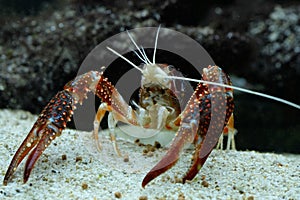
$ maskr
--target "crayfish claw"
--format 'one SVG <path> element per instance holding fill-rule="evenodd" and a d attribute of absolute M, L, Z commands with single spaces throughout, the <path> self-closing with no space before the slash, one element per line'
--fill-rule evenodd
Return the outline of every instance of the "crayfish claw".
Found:
<path fill-rule="evenodd" d="M 161 174 L 165 172 L 171 168 L 176 164 L 179 159 L 180 154 L 186 145 L 191 143 L 193 137 L 196 132 L 197 126 L 195 126 L 196 123 L 192 121 L 188 125 L 184 123 L 181 124 L 181 126 L 171 144 L 171 145 L 166 154 L 147 174 L 144 178 L 142 184 L 143 189 L 147 184 Z"/>
<path fill-rule="evenodd" d="M 6 185 L 19 165 L 25 157 L 25 156 L 29 154 L 25 166 L 23 181 L 26 183 L 34 166 L 34 165 L 45 149 L 50 145 L 51 141 L 61 134 L 61 131 L 65 128 L 67 123 L 72 115 L 72 104 L 73 98 L 70 93 L 64 90 L 57 93 L 50 101 L 39 116 L 33 127 L 17 151 L 12 160 L 5 175 L 4 179 L 3 184 Z"/>
<path fill-rule="evenodd" d="M 162 159 L 162 160 L 151 169 L 144 178 L 142 182 L 142 186 L 144 189 L 146 185 L 151 181 L 174 166 L 177 162 L 179 158 L 179 152 L 177 151 L 168 151 L 168 152 Z"/>
<path fill-rule="evenodd" d="M 25 157 L 37 143 L 38 142 L 38 138 L 35 137 L 34 134 L 36 131 L 36 126 L 34 126 L 31 130 L 28 135 L 19 148 L 15 154 L 10 164 L 6 173 L 2 184 L 6 186 L 8 182 L 11 178 L 13 174 L 16 170 L 18 166 L 22 161 Z"/>
<path fill-rule="evenodd" d="M 51 141 L 55 139 L 56 135 L 60 135 L 61 131 L 60 129 L 56 129 L 54 130 L 51 128 L 46 127 L 43 133 L 43 134 L 35 148 L 31 151 L 27 159 L 25 166 L 24 174 L 23 178 L 23 182 L 25 183 L 27 182 L 31 172 L 36 162 L 42 154 L 46 148 L 50 145 Z"/>
<path fill-rule="evenodd" d="M 195 150 L 192 161 L 192 164 L 189 170 L 183 178 L 183 184 L 187 180 L 192 180 L 197 174 L 204 164 L 213 149 L 217 144 L 221 135 L 225 125 L 227 125 L 229 119 L 232 115 L 232 112 L 228 112 L 224 113 L 222 107 L 218 106 L 222 104 L 226 99 L 227 107 L 229 108 L 233 107 L 232 100 L 231 98 L 227 98 L 221 93 L 217 93 L 212 96 L 210 100 L 212 103 L 212 107 L 211 109 L 215 112 L 208 112 L 210 117 L 202 119 L 201 123 L 206 124 L 199 132 L 202 137 L 196 137 L 194 142 L 195 146 Z M 225 116 L 225 121 L 224 119 Z"/>
<path fill-rule="evenodd" d="M 202 157 L 200 157 L 201 143 L 198 148 L 197 146 L 193 156 L 193 163 L 189 170 L 183 178 L 183 183 L 185 183 L 188 179 L 189 181 L 191 180 L 197 175 L 200 169 L 201 169 L 209 155 L 210 155 L 210 152 L 206 155 Z"/>

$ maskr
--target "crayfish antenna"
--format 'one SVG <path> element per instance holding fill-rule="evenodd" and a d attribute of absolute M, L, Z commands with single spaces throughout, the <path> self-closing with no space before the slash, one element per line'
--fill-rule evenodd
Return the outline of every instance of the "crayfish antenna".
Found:
<path fill-rule="evenodd" d="M 161 26 L 159 26 L 157 31 L 155 40 L 153 57 L 153 61 L 151 64 L 151 62 L 147 56 L 145 51 L 143 47 L 144 46 L 139 47 L 128 30 L 127 29 L 127 33 L 130 39 L 136 48 L 137 48 L 138 52 L 135 50 L 131 49 L 135 54 L 144 64 L 149 65 L 155 65 L 155 59 L 157 47 L 158 37 L 160 29 Z M 116 55 L 124 60 L 138 70 L 143 74 L 143 70 L 141 69 L 136 65 L 128 59 L 126 58 L 122 55 L 113 49 L 109 47 L 106 48 Z"/>
<path fill-rule="evenodd" d="M 152 64 L 152 65 L 155 63 L 151 63 L 151 62 L 148 58 L 144 49 L 142 45 L 141 48 L 144 56 L 147 61 L 148 64 Z"/>
<path fill-rule="evenodd" d="M 208 84 L 225 87 L 251 94 L 259 96 L 273 100 L 296 108 L 299 109 L 300 109 L 300 105 L 294 103 L 277 97 L 262 93 L 239 87 L 225 84 L 214 82 L 207 81 L 196 79 L 188 78 L 184 77 L 172 76 L 164 76 L 158 75 L 156 76 L 160 76 L 163 78 L 170 79 L 174 79 L 190 81 L 200 83 Z"/>

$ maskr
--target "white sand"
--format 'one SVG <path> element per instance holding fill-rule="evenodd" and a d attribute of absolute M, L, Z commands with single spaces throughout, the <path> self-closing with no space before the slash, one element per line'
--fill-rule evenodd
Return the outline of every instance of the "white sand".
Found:
<path fill-rule="evenodd" d="M 144 195 L 151 199 L 272 199 L 300 199 L 300 155 L 282 155 L 266 153 L 214 150 L 199 174 L 192 182 L 184 184 L 174 183 L 174 175 L 181 177 L 185 172 L 190 162 L 190 151 L 185 152 L 181 161 L 173 168 L 150 183 L 145 189 L 141 188 L 141 182 L 147 171 L 160 159 L 155 156 L 149 158 L 142 155 L 143 147 L 128 143 L 120 142 L 123 153 L 129 153 L 129 162 L 125 163 L 122 159 L 118 159 L 111 150 L 105 150 L 101 154 L 94 151 L 87 150 L 86 145 L 92 150 L 95 146 L 89 140 L 91 133 L 75 131 L 67 129 L 63 132 L 62 136 L 56 139 L 38 160 L 28 182 L 24 185 L 22 181 L 24 162 L 20 165 L 13 178 L 6 186 L 0 185 L 0 199 L 116 199 L 115 192 L 121 193 L 121 199 L 138 199 Z M 2 181 L 8 166 L 16 150 L 31 128 L 36 118 L 27 112 L 21 111 L 0 110 L 0 143 L 1 181 Z M 208 187 L 203 186 L 202 176 L 205 176 Z M 110 148 L 111 144 L 107 141 L 105 147 Z M 62 155 L 66 155 L 67 159 L 62 161 Z M 82 157 L 82 161 L 76 161 L 77 157 Z M 83 188 L 86 183 L 87 189 Z M 159 151 L 159 156 L 163 153 Z"/>

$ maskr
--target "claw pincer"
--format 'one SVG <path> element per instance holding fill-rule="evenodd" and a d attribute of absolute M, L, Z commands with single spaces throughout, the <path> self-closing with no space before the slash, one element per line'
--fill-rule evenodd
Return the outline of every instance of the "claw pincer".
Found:
<path fill-rule="evenodd" d="M 70 121 L 77 104 L 82 102 L 87 96 L 87 92 L 93 92 L 95 93 L 97 85 L 103 73 L 91 71 L 87 73 L 79 76 L 65 85 L 64 89 L 56 94 L 49 102 L 41 113 L 27 136 L 15 154 L 4 177 L 3 185 L 6 185 L 19 165 L 28 153 L 29 154 L 25 166 L 23 181 L 26 183 L 34 166 L 34 165 L 43 152 L 51 143 L 56 137 L 61 135 L 61 133 L 66 127 L 67 122 Z M 104 84 L 110 85 L 109 81 Z M 99 93 L 100 96 L 103 95 Z"/>
<path fill-rule="evenodd" d="M 192 160 L 191 166 L 186 174 L 183 178 L 183 183 L 187 180 L 192 180 L 197 174 L 216 145 L 224 127 L 226 126 L 232 114 L 234 106 L 233 99 L 232 89 L 226 88 L 219 86 L 199 83 L 183 112 L 181 115 L 181 121 L 180 126 L 166 154 L 148 173 L 145 177 L 142 183 L 142 187 L 144 187 L 151 181 L 175 165 L 179 158 L 181 152 L 185 146 L 193 143 L 195 147 Z M 217 66 L 208 66 L 208 68 L 204 68 L 203 73 L 203 80 L 213 82 L 231 85 L 231 82 L 228 76 Z"/>
<path fill-rule="evenodd" d="M 24 183 L 27 181 L 35 163 L 46 148 L 50 145 L 51 141 L 61 134 L 61 131 L 66 127 L 66 123 L 71 120 L 70 119 L 72 115 L 72 97 L 70 93 L 64 90 L 57 93 L 51 100 L 39 116 L 36 122 L 26 138 L 21 145 L 13 158 L 4 178 L 4 185 L 6 185 L 8 181 L 26 155 L 31 151 L 28 157 L 27 161 L 25 165 L 24 178 Z"/>
<path fill-rule="evenodd" d="M 100 150 L 101 146 L 98 140 L 98 131 L 99 125 L 107 111 L 112 122 L 108 124 L 111 132 L 111 136 L 115 151 L 121 155 L 116 144 L 114 132 L 114 127 L 117 121 L 137 126 L 142 126 L 145 122 L 139 123 L 140 114 L 129 106 L 111 83 L 103 77 L 103 72 L 91 71 L 77 77 L 65 85 L 63 90 L 57 93 L 51 100 L 39 116 L 33 127 L 15 154 L 11 162 L 4 178 L 3 184 L 6 185 L 19 165 L 28 153 L 29 155 L 26 161 L 23 182 L 27 182 L 34 165 L 45 150 L 57 136 L 60 136 L 62 132 L 66 127 L 67 122 L 70 121 L 77 104 L 82 104 L 88 93 L 92 92 L 100 98 L 102 102 L 98 109 L 94 123 L 94 136 Z M 166 154 L 158 164 L 147 174 L 142 183 L 144 188 L 149 182 L 175 165 L 179 158 L 179 155 L 186 145 L 194 144 L 195 148 L 191 166 L 189 170 L 183 178 L 183 182 L 193 179 L 201 168 L 217 142 L 224 128 L 227 124 L 232 114 L 234 105 L 233 100 L 232 89 L 212 84 L 199 83 L 196 89 L 182 113 L 177 117 L 171 117 L 171 121 L 164 121 L 159 123 L 165 123 L 166 127 L 170 127 L 168 123 L 173 124 L 179 128 Z M 203 69 L 203 80 L 228 85 L 232 85 L 229 78 L 218 66 L 210 66 Z M 160 99 L 159 103 L 169 102 L 173 102 L 168 99 Z M 146 116 L 150 118 L 151 114 L 156 116 L 161 112 L 154 112 Z M 152 120 L 150 125 L 157 127 L 155 120 Z M 161 110 L 166 110 L 166 108 L 160 105 Z"/>

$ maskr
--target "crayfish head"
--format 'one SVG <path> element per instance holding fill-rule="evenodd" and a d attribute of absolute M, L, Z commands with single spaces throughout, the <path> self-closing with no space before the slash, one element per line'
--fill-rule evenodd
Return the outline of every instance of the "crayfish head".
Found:
<path fill-rule="evenodd" d="M 171 80 L 166 78 L 164 78 L 168 76 L 169 70 L 165 65 L 159 64 L 144 64 L 143 67 L 142 72 L 143 76 L 141 81 L 142 85 L 159 85 L 164 89 L 169 88 L 170 86 Z"/>

